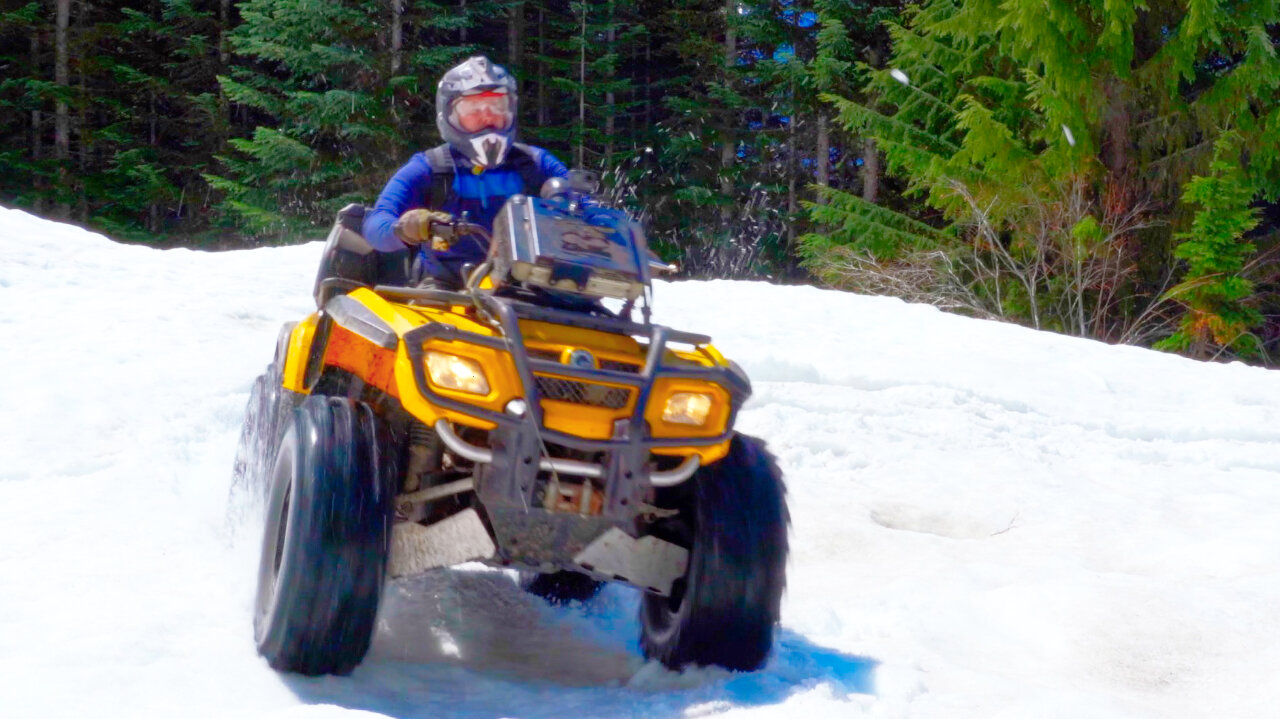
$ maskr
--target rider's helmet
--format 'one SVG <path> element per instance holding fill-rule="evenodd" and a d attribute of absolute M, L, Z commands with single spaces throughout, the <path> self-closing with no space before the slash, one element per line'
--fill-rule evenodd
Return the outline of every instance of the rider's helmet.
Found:
<path fill-rule="evenodd" d="M 515 134 L 517 93 L 515 79 L 502 67 L 481 56 L 475 56 L 447 71 L 439 82 L 436 103 L 438 128 L 445 141 L 457 151 L 471 160 L 478 169 L 491 168 L 501 163 L 509 150 Z"/>

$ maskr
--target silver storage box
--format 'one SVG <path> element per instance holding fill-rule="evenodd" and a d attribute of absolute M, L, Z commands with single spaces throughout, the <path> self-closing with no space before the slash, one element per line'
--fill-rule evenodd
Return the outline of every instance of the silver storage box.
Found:
<path fill-rule="evenodd" d="M 635 299 L 642 295 L 648 281 L 647 245 L 641 227 L 619 210 L 595 206 L 576 207 L 561 199 L 548 200 L 517 195 L 507 202 L 495 221 L 492 254 L 495 279 L 596 297 Z"/>

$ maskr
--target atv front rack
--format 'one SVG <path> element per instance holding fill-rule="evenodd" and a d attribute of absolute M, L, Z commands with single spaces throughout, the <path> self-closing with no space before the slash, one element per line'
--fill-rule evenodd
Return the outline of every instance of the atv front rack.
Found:
<path fill-rule="evenodd" d="M 661 486 L 681 482 L 697 469 L 697 454 L 672 470 L 650 473 L 650 454 L 653 449 L 713 445 L 731 440 L 736 413 L 751 392 L 749 380 L 738 367 L 673 367 L 662 363 L 669 342 L 698 346 L 711 343 L 708 337 L 661 326 L 544 307 L 486 293 L 475 295 L 432 289 L 379 286 L 373 290 L 385 298 L 435 306 L 477 306 L 495 321 L 501 337 L 464 331 L 445 323 L 431 323 L 409 331 L 403 336 L 418 390 L 434 404 L 494 424 L 487 449 L 466 443 L 449 428 L 439 435 L 456 453 L 477 462 L 477 492 L 486 505 L 537 506 L 534 495 L 540 470 L 600 478 L 605 486 L 603 514 L 616 521 L 633 518 L 649 485 Z M 510 354 L 524 390 L 525 411 L 519 416 L 480 407 L 437 393 L 426 380 L 425 345 L 431 340 L 456 341 L 489 347 Z M 633 387 L 637 393 L 631 417 L 616 421 L 614 439 L 588 439 L 545 427 L 536 372 L 592 383 L 604 383 Z M 525 319 L 648 339 L 647 353 L 640 373 L 579 367 L 530 357 L 525 349 L 519 321 Z M 655 381 L 664 378 L 700 380 L 721 385 L 731 397 L 725 432 L 709 437 L 652 438 L 644 416 Z M 544 456 L 547 442 L 581 451 L 604 453 L 605 462 L 599 465 Z"/>
<path fill-rule="evenodd" d="M 441 419 L 436 421 L 434 426 L 437 433 L 448 447 L 458 455 L 477 463 L 487 464 L 493 462 L 493 453 L 490 449 L 470 444 L 456 434 L 448 420 Z M 570 459 L 555 458 L 543 456 L 539 461 L 540 470 L 574 476 L 600 479 L 605 477 L 604 466 Z M 673 486 L 687 480 L 701 464 L 699 455 L 693 454 L 672 470 L 662 471 L 651 471 L 649 477 L 650 484 L 659 487 Z"/>

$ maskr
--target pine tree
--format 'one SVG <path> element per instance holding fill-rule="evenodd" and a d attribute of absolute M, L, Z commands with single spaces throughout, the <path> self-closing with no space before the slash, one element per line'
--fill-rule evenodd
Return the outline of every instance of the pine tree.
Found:
<path fill-rule="evenodd" d="M 1183 352 L 1197 358 L 1214 358 L 1226 351 L 1244 358 L 1257 358 L 1263 347 L 1254 331 L 1262 322 L 1261 314 L 1250 302 L 1254 295 L 1254 284 L 1242 275 L 1248 260 L 1255 250 L 1254 244 L 1246 240 L 1246 235 L 1259 224 L 1258 209 L 1251 204 L 1257 191 L 1244 170 L 1238 144 L 1239 136 L 1232 134 L 1219 139 L 1216 156 L 1207 174 L 1193 178 L 1186 186 L 1182 201 L 1199 206 L 1190 231 L 1177 234 L 1176 256 L 1188 263 L 1183 282 L 1168 293 L 1187 307 L 1177 330 L 1173 335 L 1157 344 L 1158 348 Z"/>
<path fill-rule="evenodd" d="M 787 44 L 784 11 L 774 3 L 720 1 L 682 4 L 654 20 L 670 61 L 668 82 L 660 91 L 663 98 L 653 163 L 641 196 L 652 213 L 652 234 L 664 248 L 673 248 L 684 270 L 694 276 L 748 277 L 776 273 L 776 263 L 785 252 L 788 154 L 783 149 L 794 114 L 785 71 L 789 60 L 775 61 L 772 56 Z"/>
<path fill-rule="evenodd" d="M 217 82 L 234 107 L 240 124 L 252 127 L 250 135 L 229 140 L 230 152 L 218 156 L 225 170 L 205 177 L 225 197 L 217 207 L 225 222 L 244 228 L 252 235 L 288 238 L 324 222 L 338 206 L 361 196 L 353 181 L 365 171 L 365 160 L 392 144 L 385 95 L 391 62 L 382 63 L 373 51 L 380 3 L 326 2 L 319 0 L 249 0 L 238 5 L 242 22 L 228 37 L 235 53 L 254 62 L 235 66 Z"/>
<path fill-rule="evenodd" d="M 909 296 L 1082 335 L 1130 341 L 1161 331 L 1160 287 L 1173 266 L 1173 236 L 1190 222 L 1177 201 L 1184 183 L 1209 169 L 1209 153 L 1225 131 L 1239 132 L 1244 153 L 1275 154 L 1265 129 L 1276 123 L 1278 64 L 1266 27 L 1279 19 L 1276 2 L 1198 1 L 1143 10 L 1136 2 L 1038 4 L 932 0 L 910 10 L 903 24 L 891 26 L 895 46 L 888 71 L 868 68 L 871 87 L 882 94 L 885 109 L 832 97 L 846 129 L 871 135 L 885 149 L 888 171 L 906 179 L 906 193 L 924 203 L 907 218 L 843 193 L 828 192 L 829 206 L 812 208 L 814 218 L 831 231 L 806 239 L 809 266 L 825 278 L 880 292 L 897 286 Z M 1276 180 L 1251 172 L 1254 193 L 1274 193 Z"/>
<path fill-rule="evenodd" d="M 0 164 L 8 170 L 0 175 L 0 196 L 20 206 L 43 209 L 56 171 L 52 161 L 50 144 L 52 125 L 49 111 L 58 92 L 52 80 L 51 44 L 52 28 L 40 2 L 31 2 L 10 11 L 0 12 L 0 82 Z"/>
<path fill-rule="evenodd" d="M 210 129 L 226 123 L 211 90 L 218 67 L 215 48 L 219 27 L 211 12 L 197 9 L 190 0 L 157 0 L 140 8 L 122 6 L 113 21 L 96 24 L 98 46 L 115 46 L 115 53 L 99 53 L 96 65 L 105 85 L 94 93 L 102 128 L 94 134 L 94 152 L 102 164 L 87 179 L 95 206 L 93 222 L 117 237 L 147 239 L 173 227 L 190 226 L 191 206 L 196 204 L 204 186 L 199 174 L 206 167 L 216 146 L 204 137 Z"/>
<path fill-rule="evenodd" d="M 157 0 L 131 4 L 105 1 L 49 4 L 32 3 L 0 20 L 4 48 L 29 47 L 29 53 L 5 53 L 7 66 L 0 101 L 17 111 L 7 116 L 23 124 L 21 141 L 6 140 L 1 146 L 12 187 L 3 188 L 3 196 L 18 204 L 81 221 L 120 237 L 144 239 L 177 227 L 191 227 L 193 200 L 201 195 L 199 172 L 215 148 L 205 137 L 207 129 L 218 124 L 217 108 L 210 92 L 218 61 L 212 44 L 219 31 L 218 20 L 186 0 Z"/>
<path fill-rule="evenodd" d="M 888 58 L 891 43 L 885 24 L 899 15 L 903 4 L 900 0 L 816 0 L 815 10 L 820 29 L 817 34 L 814 60 L 807 66 L 812 78 L 811 112 L 818 123 L 815 154 L 818 203 L 825 201 L 820 188 L 835 186 L 858 191 L 865 200 L 876 203 L 881 193 L 881 165 L 879 151 L 871 137 L 840 136 L 834 125 L 831 105 L 820 98 L 822 94 L 834 94 L 873 108 L 878 99 L 873 89 L 863 92 L 869 86 L 862 65 L 879 70 Z"/>

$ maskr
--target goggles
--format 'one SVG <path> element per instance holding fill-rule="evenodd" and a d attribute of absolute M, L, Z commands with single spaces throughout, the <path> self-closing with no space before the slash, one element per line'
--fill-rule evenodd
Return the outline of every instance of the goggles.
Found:
<path fill-rule="evenodd" d="M 468 133 L 474 133 L 488 128 L 504 130 L 511 126 L 512 118 L 508 93 L 502 92 L 486 91 L 477 94 L 461 96 L 453 102 L 449 120 L 455 128 Z"/>

